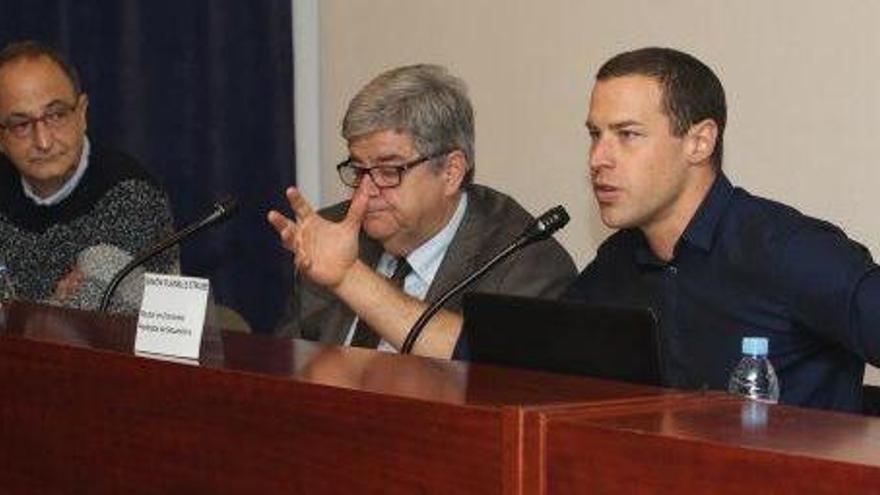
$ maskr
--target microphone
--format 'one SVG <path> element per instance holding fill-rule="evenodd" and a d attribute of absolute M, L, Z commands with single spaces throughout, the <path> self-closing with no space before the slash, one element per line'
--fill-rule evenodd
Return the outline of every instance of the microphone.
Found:
<path fill-rule="evenodd" d="M 537 218 L 511 243 L 478 269 L 458 282 L 445 292 L 423 312 L 409 331 L 401 347 L 400 354 L 407 354 L 411 352 L 413 346 L 429 320 L 453 296 L 482 276 L 492 268 L 510 255 L 524 247 L 535 242 L 547 239 L 554 233 L 566 225 L 570 218 L 563 206 L 559 205 L 545 212 Z"/>
<path fill-rule="evenodd" d="M 187 226 L 164 239 L 140 254 L 131 261 L 114 276 L 104 293 L 100 304 L 99 311 L 105 312 L 114 291 L 124 277 L 135 268 L 141 265 L 186 238 L 207 227 L 227 219 L 237 212 L 238 205 L 235 199 L 231 197 L 227 197 L 214 204 L 212 212 L 202 219 Z"/>

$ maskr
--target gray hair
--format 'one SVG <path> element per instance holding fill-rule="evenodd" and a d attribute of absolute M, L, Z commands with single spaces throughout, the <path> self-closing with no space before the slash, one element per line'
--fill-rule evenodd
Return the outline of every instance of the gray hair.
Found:
<path fill-rule="evenodd" d="M 396 68 L 380 74 L 360 90 L 350 103 L 342 123 L 342 136 L 349 142 L 372 133 L 389 130 L 410 135 L 417 151 L 424 156 L 457 149 L 464 154 L 468 168 L 463 184 L 472 183 L 474 173 L 474 117 L 466 86 L 462 80 L 450 74 L 445 68 L 435 65 L 420 64 Z"/>

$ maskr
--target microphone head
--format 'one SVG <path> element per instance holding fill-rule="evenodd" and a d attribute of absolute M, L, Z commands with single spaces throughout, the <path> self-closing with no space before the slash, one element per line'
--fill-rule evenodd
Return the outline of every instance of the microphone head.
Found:
<path fill-rule="evenodd" d="M 227 196 L 222 199 L 216 202 L 214 205 L 215 211 L 219 214 L 218 219 L 230 217 L 237 213 L 238 209 L 238 203 L 236 199 L 231 196 Z"/>
<path fill-rule="evenodd" d="M 198 222 L 189 226 L 180 232 L 186 232 L 183 237 L 185 237 L 201 229 L 226 220 L 238 212 L 238 203 L 232 196 L 226 196 L 214 204 L 211 213 Z"/>
<path fill-rule="evenodd" d="M 562 205 L 558 205 L 545 212 L 537 218 L 530 224 L 519 238 L 519 242 L 524 245 L 549 238 L 552 234 L 566 225 L 570 219 L 569 215 Z"/>
<path fill-rule="evenodd" d="M 547 237 L 565 226 L 569 222 L 570 217 L 565 209 L 562 205 L 558 205 L 550 209 L 536 219 L 540 229 L 545 233 L 545 237 Z"/>

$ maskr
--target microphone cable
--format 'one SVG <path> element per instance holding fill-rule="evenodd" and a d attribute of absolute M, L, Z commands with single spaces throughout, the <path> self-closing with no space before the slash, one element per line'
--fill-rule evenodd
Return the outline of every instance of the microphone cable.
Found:
<path fill-rule="evenodd" d="M 214 204 L 214 208 L 210 214 L 201 220 L 193 223 L 164 239 L 139 255 L 121 269 L 113 278 L 105 290 L 98 311 L 105 312 L 109 305 L 113 293 L 123 278 L 135 268 L 151 259 L 186 238 L 205 228 L 228 218 L 237 212 L 239 206 L 233 197 L 227 197 Z"/>
<path fill-rule="evenodd" d="M 472 283 L 510 255 L 524 247 L 535 242 L 549 238 L 552 234 L 566 225 L 570 218 L 565 208 L 560 205 L 550 209 L 536 219 L 510 244 L 504 248 L 478 269 L 458 282 L 445 292 L 423 312 L 409 331 L 400 349 L 400 354 L 409 354 L 428 322 L 450 298 Z"/>

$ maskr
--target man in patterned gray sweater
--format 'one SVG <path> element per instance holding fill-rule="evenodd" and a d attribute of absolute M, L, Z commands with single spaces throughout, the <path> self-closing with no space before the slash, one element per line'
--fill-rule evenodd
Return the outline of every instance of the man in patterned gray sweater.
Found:
<path fill-rule="evenodd" d="M 88 97 L 82 90 L 75 70 L 56 50 L 36 42 L 26 41 L 8 44 L 0 53 L 0 167 L 0 256 L 10 270 L 18 297 L 22 299 L 56 302 L 70 306 L 94 309 L 102 285 L 93 278 L 108 278 L 96 273 L 117 271 L 126 260 L 173 231 L 173 221 L 167 196 L 159 185 L 130 157 L 90 143 L 85 134 Z M 175 273 L 179 271 L 178 251 L 170 251 L 152 261 L 146 268 L 153 272 Z M 123 301 L 117 297 L 110 308 L 135 310 L 140 300 Z M 139 280 L 125 280 L 122 285 L 139 286 Z"/>

